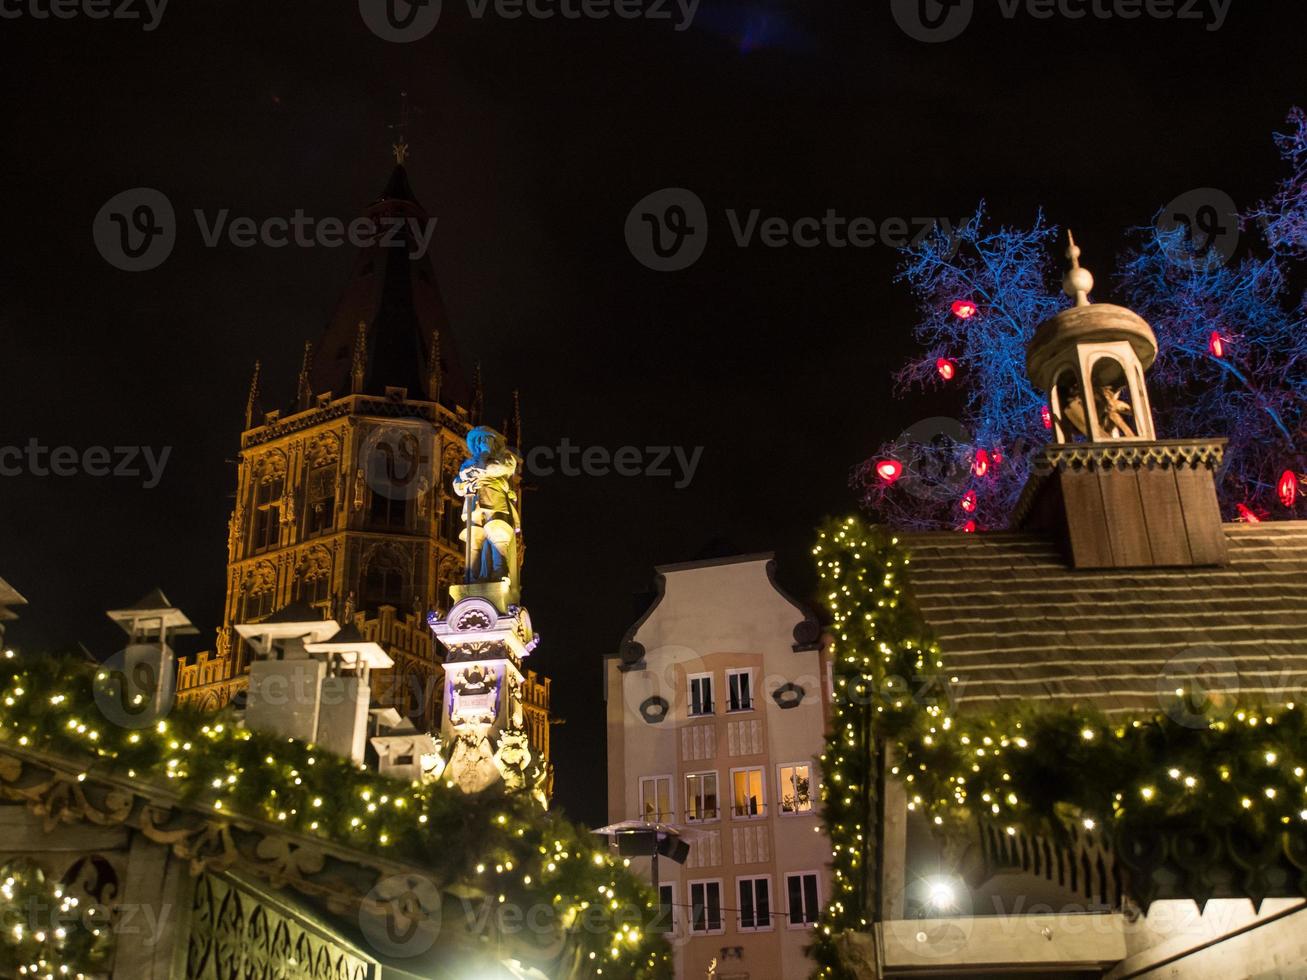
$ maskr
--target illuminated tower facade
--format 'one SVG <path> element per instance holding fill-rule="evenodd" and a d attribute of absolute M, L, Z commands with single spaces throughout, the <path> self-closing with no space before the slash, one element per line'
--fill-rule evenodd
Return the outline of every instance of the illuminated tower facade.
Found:
<path fill-rule="evenodd" d="M 449 609 L 449 586 L 463 578 L 460 499 L 453 494 L 452 482 L 466 454 L 465 434 L 481 418 L 481 383 L 469 384 L 462 372 L 425 242 L 429 239 L 430 220 L 411 189 L 399 147 L 395 167 L 380 197 L 365 213 L 379 232 L 373 244 L 360 249 L 347 287 L 318 345 L 306 345 L 296 392 L 277 409 L 265 410 L 257 363 L 247 399 L 234 506 L 228 527 L 226 597 L 216 651 L 180 665 L 178 697 L 215 709 L 246 687 L 250 654 L 234 625 L 257 623 L 295 603 L 311 607 L 316 615 L 355 626 L 365 639 L 382 644 L 395 666 L 372 674 L 373 701 L 396 709 L 424 730 L 438 729 L 444 664 L 427 625 L 428 611 Z M 534 747 L 547 759 L 549 682 L 531 673 L 526 680 L 527 727 Z M 521 439 L 521 419 L 516 407 L 507 435 L 513 446 Z"/>

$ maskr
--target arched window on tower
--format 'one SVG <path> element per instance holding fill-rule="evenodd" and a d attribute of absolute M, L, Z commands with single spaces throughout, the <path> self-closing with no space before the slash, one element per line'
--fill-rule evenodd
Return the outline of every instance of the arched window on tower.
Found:
<path fill-rule="evenodd" d="M 304 507 L 305 537 L 310 538 L 328 533 L 334 528 L 335 518 L 337 478 L 336 465 L 333 461 L 310 468 L 305 483 L 305 503 Z"/>
<path fill-rule="evenodd" d="M 258 553 L 278 546 L 281 518 L 281 505 L 284 489 L 284 474 L 269 469 L 256 480 L 252 493 L 251 552 Z"/>
<path fill-rule="evenodd" d="M 384 548 L 375 552 L 369 560 L 364 572 L 362 586 L 362 602 L 364 609 L 375 610 L 382 605 L 390 605 L 400 609 L 407 609 L 407 582 L 401 560 L 393 551 Z"/>

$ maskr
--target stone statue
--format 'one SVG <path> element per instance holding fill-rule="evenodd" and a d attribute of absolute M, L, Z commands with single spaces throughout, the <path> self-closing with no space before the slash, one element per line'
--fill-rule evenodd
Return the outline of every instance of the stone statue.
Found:
<path fill-rule="evenodd" d="M 466 441 L 470 457 L 462 463 L 453 483 L 454 492 L 464 500 L 463 518 L 465 526 L 460 536 L 466 547 L 466 582 L 471 583 L 495 583 L 508 578 L 515 593 L 518 582 L 518 536 L 520 521 L 516 490 L 512 484 L 518 462 L 501 434 L 489 427 L 479 426 L 469 430 Z"/>

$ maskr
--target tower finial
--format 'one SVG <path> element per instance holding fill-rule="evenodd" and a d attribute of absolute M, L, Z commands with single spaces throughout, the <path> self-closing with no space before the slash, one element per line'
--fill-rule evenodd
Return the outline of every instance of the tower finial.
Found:
<path fill-rule="evenodd" d="M 409 147 L 406 137 L 406 133 L 410 120 L 410 112 L 421 112 L 418 108 L 410 106 L 407 91 L 400 91 L 400 115 L 397 122 L 388 124 L 388 128 L 395 133 L 395 141 L 392 145 L 392 151 L 397 165 L 404 165 L 409 153 Z"/>
<path fill-rule="evenodd" d="M 427 392 L 429 401 L 439 402 L 442 376 L 440 345 L 440 333 L 439 328 L 433 328 L 432 333 L 428 369 Z"/>
<path fill-rule="evenodd" d="M 366 354 L 367 344 L 366 337 L 367 325 L 365 321 L 359 321 L 357 330 L 355 347 L 353 352 L 352 375 L 352 393 L 357 394 L 362 392 L 364 384 L 366 367 Z"/>
<path fill-rule="evenodd" d="M 519 390 L 514 388 L 513 395 L 513 443 L 514 447 L 521 451 L 523 445 L 522 416 L 520 404 Z"/>
<path fill-rule="evenodd" d="M 1066 255 L 1070 261 L 1071 265 L 1063 281 L 1064 292 L 1071 298 L 1076 301 L 1076 306 L 1087 306 L 1091 304 L 1088 295 L 1094 287 L 1094 279 L 1089 270 L 1082 268 L 1079 262 L 1081 250 L 1076 244 L 1072 232 L 1068 230 L 1068 247 Z"/>
<path fill-rule="evenodd" d="M 254 418 L 256 414 L 260 391 L 260 381 L 261 361 L 256 359 L 247 398 L 245 417 L 245 426 L 247 430 L 252 428 Z"/>
<path fill-rule="evenodd" d="M 306 342 L 305 344 L 301 369 L 298 380 L 297 393 L 299 409 L 307 409 L 312 401 L 312 389 L 310 379 L 310 368 L 312 356 L 312 342 Z"/>

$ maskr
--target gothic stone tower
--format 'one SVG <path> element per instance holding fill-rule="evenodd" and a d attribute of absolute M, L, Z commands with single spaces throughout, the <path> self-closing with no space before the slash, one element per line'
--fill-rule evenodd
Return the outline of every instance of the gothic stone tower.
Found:
<path fill-rule="evenodd" d="M 367 215 L 381 228 L 399 227 L 399 234 L 361 249 L 342 299 L 318 346 L 306 348 L 295 399 L 283 410 L 262 411 L 257 365 L 247 404 L 234 507 L 229 524 L 226 599 L 216 652 L 180 666 L 178 697 L 211 708 L 224 704 L 245 686 L 250 657 L 234 625 L 256 623 L 294 603 L 312 607 L 315 615 L 355 626 L 366 639 L 383 645 L 395 666 L 373 674 L 373 699 L 406 715 L 423 731 L 437 727 L 444 670 L 425 620 L 428 611 L 448 608 L 448 586 L 463 576 L 460 503 L 451 484 L 465 453 L 464 435 L 481 413 L 480 383 L 470 387 L 461 371 L 432 265 L 414 232 L 429 222 L 400 162 Z M 548 758 L 548 679 L 527 678 L 528 728 L 538 752 Z"/>

